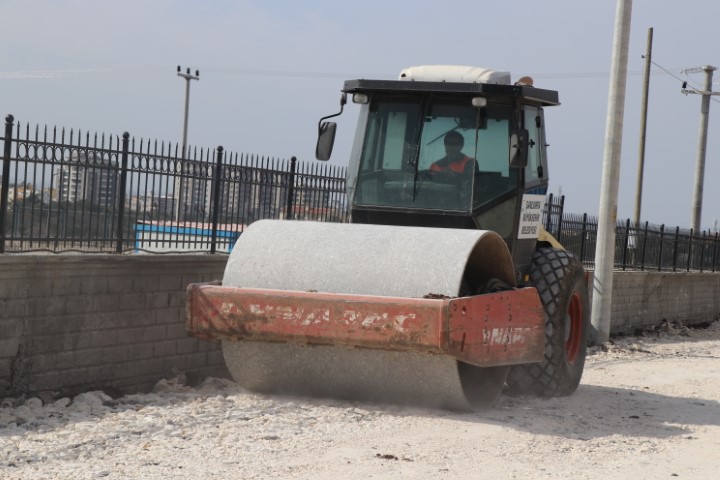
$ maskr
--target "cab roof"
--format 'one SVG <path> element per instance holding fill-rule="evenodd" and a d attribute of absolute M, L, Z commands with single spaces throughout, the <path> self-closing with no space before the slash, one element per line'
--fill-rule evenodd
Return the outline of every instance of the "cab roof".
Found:
<path fill-rule="evenodd" d="M 424 81 L 404 80 L 385 80 L 355 79 L 345 81 L 342 91 L 346 93 L 416 93 L 421 94 L 434 93 L 476 95 L 491 97 L 513 97 L 525 103 L 530 103 L 542 106 L 553 106 L 560 105 L 558 91 L 541 89 L 525 85 L 509 85 L 475 82 Z"/>

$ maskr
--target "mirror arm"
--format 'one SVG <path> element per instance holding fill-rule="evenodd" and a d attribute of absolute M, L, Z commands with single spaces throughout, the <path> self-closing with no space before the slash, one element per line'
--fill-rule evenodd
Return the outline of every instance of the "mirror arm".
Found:
<path fill-rule="evenodd" d="M 318 123 L 318 135 L 322 134 L 322 125 L 324 121 L 330 118 L 336 117 L 342 114 L 345 106 L 347 102 L 347 94 L 343 93 L 340 100 L 340 110 L 338 113 L 326 116 L 321 118 Z"/>

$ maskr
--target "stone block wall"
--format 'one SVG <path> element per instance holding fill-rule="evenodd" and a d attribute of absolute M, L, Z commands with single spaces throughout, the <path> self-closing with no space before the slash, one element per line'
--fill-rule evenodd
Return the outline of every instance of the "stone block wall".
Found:
<path fill-rule="evenodd" d="M 0 397 L 42 391 L 74 392 L 94 388 L 110 388 L 124 392 L 147 390 L 160 379 L 179 370 L 189 376 L 227 376 L 219 345 L 187 337 L 184 326 L 185 287 L 189 283 L 220 279 L 227 259 L 224 255 L 165 256 L 123 255 L 26 255 L 12 256 L 0 256 Z"/>
<path fill-rule="evenodd" d="M 637 329 L 646 329 L 660 324 L 663 320 L 680 322 L 686 325 L 698 324 L 711 321 L 720 316 L 720 273 L 680 272 L 676 273 L 660 272 L 619 271 L 614 274 L 612 304 L 611 333 L 631 333 Z"/>
<path fill-rule="evenodd" d="M 147 391 L 159 380 L 176 372 L 184 372 L 190 379 L 208 376 L 229 376 L 218 344 L 198 340 L 187 336 L 184 324 L 185 287 L 190 283 L 221 279 L 228 256 L 221 255 L 0 255 L 0 397 L 49 391 L 67 394 L 98 388 L 122 392 Z M 693 324 L 711 321 L 720 315 L 720 273 L 617 272 L 614 279 L 611 333 L 632 333 L 635 329 L 653 327 L 665 320 Z"/>

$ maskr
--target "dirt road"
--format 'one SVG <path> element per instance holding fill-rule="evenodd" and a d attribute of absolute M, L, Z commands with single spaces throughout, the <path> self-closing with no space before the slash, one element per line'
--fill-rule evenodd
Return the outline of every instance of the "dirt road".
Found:
<path fill-rule="evenodd" d="M 263 397 L 244 392 L 231 382 L 209 378 L 203 386 L 192 389 L 169 381 L 158 384 L 156 393 L 111 399 L 99 391 L 45 405 L 38 399 L 4 399 L 0 408 L 0 479 L 94 479 L 218 478 L 222 479 L 281 478 L 344 479 L 453 478 L 532 479 L 555 478 L 596 479 L 720 479 L 720 325 L 717 321 L 709 329 L 618 339 L 604 348 L 592 348 L 580 389 L 569 398 L 547 399 L 501 397 L 492 410 L 467 414 L 402 407 Z"/>

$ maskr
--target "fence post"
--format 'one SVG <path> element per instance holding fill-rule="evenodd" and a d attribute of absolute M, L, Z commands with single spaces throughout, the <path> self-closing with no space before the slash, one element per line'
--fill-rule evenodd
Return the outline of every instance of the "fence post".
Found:
<path fill-rule="evenodd" d="M 123 134 L 121 158 L 121 164 L 118 201 L 118 218 L 116 240 L 116 253 L 122 253 L 123 243 L 123 234 L 127 178 L 128 162 L 129 140 L 130 133 L 124 132 Z"/>
<path fill-rule="evenodd" d="M 646 221 L 645 224 L 643 240 L 643 250 L 641 260 L 641 271 L 644 271 L 647 242 L 648 230 L 648 221 Z"/>
<path fill-rule="evenodd" d="M 10 166 L 12 133 L 14 118 L 12 115 L 7 115 L 6 118 L 4 142 L 4 151 L 2 173 L 2 184 L 0 190 L 0 253 L 5 253 L 5 226 L 8 204 L 9 186 Z"/>
<path fill-rule="evenodd" d="M 699 271 L 702 273 L 704 268 L 704 256 L 705 252 L 706 236 L 707 236 L 706 231 L 703 231 L 702 234 L 701 246 Z"/>
<path fill-rule="evenodd" d="M 662 258 L 664 242 L 664 232 L 665 226 L 663 223 L 660 228 L 660 244 L 658 262 L 658 271 L 661 271 L 662 267 Z"/>
<path fill-rule="evenodd" d="M 561 234 L 562 223 L 564 212 L 564 205 L 565 197 L 566 196 L 562 195 L 560 201 L 560 206 L 558 220 L 556 236 L 556 237 L 560 242 Z"/>
<path fill-rule="evenodd" d="M 286 219 L 290 220 L 293 219 L 292 211 L 294 199 L 294 189 L 296 169 L 297 158 L 293 155 L 290 162 L 290 170 L 289 174 L 287 195 L 286 212 Z"/>
<path fill-rule="evenodd" d="M 626 266 L 627 262 L 626 261 L 629 242 L 630 219 L 628 218 L 626 221 L 625 230 L 625 234 L 623 250 L 622 261 L 622 271 L 626 270 Z"/>
<path fill-rule="evenodd" d="M 712 270 L 713 274 L 715 272 L 716 262 L 717 245 L 718 239 L 718 231 L 717 233 L 716 231 L 715 236 L 713 243 L 713 253 Z"/>
<path fill-rule="evenodd" d="M 585 247 L 586 243 L 587 229 L 587 221 L 588 217 L 587 213 L 583 213 L 582 230 L 582 234 L 580 250 L 580 257 L 581 263 L 584 259 Z"/>
<path fill-rule="evenodd" d="M 551 192 L 548 197 L 548 203 L 547 214 L 545 220 L 545 230 L 550 233 L 551 233 L 551 221 L 553 206 L 553 195 Z"/>
<path fill-rule="evenodd" d="M 216 152 L 216 163 L 212 186 L 212 193 L 213 195 L 211 209 L 212 207 L 212 233 L 210 254 L 216 254 L 217 234 L 220 205 L 220 192 L 222 172 L 223 150 L 224 150 L 222 146 L 218 146 Z"/>
<path fill-rule="evenodd" d="M 686 265 L 686 271 L 690 271 L 692 259 L 692 255 L 693 237 L 694 233 L 692 227 L 690 230 L 688 248 L 688 259 Z"/>
<path fill-rule="evenodd" d="M 677 263 L 678 248 L 679 236 L 679 232 L 680 228 L 678 225 L 676 228 L 674 241 L 673 242 L 673 260 L 672 267 L 674 273 L 676 271 Z"/>

